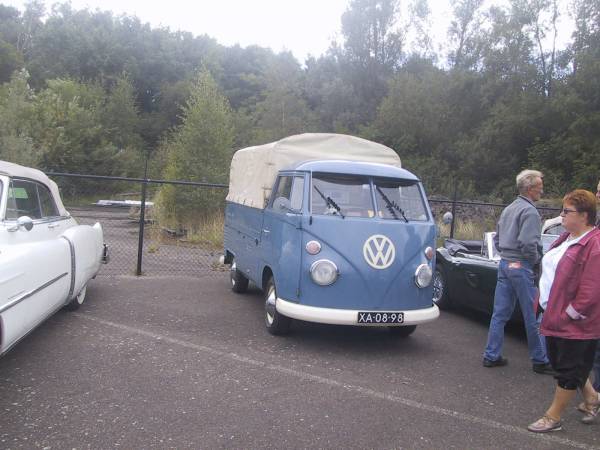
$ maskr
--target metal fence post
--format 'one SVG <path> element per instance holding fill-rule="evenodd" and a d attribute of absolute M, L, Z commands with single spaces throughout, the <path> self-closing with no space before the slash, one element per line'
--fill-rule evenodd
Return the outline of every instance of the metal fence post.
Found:
<path fill-rule="evenodd" d="M 455 184 L 452 204 L 452 208 L 451 212 L 452 214 L 452 218 L 450 232 L 450 238 L 454 238 L 455 225 L 456 217 L 456 211 L 457 191 L 457 185 Z"/>
<path fill-rule="evenodd" d="M 146 193 L 148 181 L 147 173 L 148 167 L 148 157 L 146 154 L 144 174 L 144 179 L 142 185 L 142 194 L 141 199 L 139 229 L 138 249 L 138 253 L 136 275 L 141 277 L 142 273 L 142 262 L 143 248 L 144 234 L 145 220 L 146 198 Z"/>

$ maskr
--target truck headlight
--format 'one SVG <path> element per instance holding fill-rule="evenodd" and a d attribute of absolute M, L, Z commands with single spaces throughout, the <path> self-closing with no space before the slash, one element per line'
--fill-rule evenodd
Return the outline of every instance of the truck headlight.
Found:
<path fill-rule="evenodd" d="M 330 285 L 334 283 L 337 279 L 338 275 L 338 269 L 336 265 L 332 262 L 328 260 L 318 260 L 311 265 L 310 270 L 311 277 L 314 282 L 319 285 L 324 286 Z"/>
<path fill-rule="evenodd" d="M 422 264 L 418 266 L 415 275 L 415 281 L 416 285 L 420 288 L 425 288 L 431 283 L 432 279 L 432 271 L 428 264 Z"/>

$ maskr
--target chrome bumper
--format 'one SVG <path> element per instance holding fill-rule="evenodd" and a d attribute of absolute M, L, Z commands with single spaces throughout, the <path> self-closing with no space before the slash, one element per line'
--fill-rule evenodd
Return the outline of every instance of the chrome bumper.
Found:
<path fill-rule="evenodd" d="M 359 310 L 335 309 L 302 305 L 279 298 L 276 298 L 276 308 L 279 313 L 290 318 L 311 322 L 330 324 L 364 326 L 405 326 L 423 324 L 434 320 L 438 318 L 440 314 L 438 307 L 434 305 L 428 308 L 416 310 L 392 311 L 385 312 L 402 312 L 404 316 L 404 321 L 400 324 L 384 323 L 376 324 L 360 324 L 357 322 Z"/>
<path fill-rule="evenodd" d="M 109 248 L 107 244 L 103 244 L 103 251 L 101 261 L 104 264 L 108 264 L 108 263 L 110 260 Z"/>

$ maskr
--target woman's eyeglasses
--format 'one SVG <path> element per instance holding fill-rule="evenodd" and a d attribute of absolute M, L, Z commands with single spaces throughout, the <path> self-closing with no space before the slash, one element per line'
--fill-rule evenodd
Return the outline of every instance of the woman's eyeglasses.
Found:
<path fill-rule="evenodd" d="M 577 210 L 568 208 L 563 208 L 560 214 L 562 215 L 566 215 L 570 213 L 578 212 Z"/>

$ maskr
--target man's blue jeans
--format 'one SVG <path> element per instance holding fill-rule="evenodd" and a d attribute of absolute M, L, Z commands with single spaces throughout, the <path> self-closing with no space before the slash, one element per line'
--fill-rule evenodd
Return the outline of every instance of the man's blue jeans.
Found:
<path fill-rule="evenodd" d="M 513 313 L 518 300 L 523 317 L 527 338 L 530 358 L 534 364 L 540 364 L 549 363 L 542 340 L 544 337 L 539 335 L 539 330 L 534 311 L 533 302 L 536 291 L 534 283 L 534 275 L 531 265 L 527 262 L 521 260 L 519 268 L 509 267 L 510 262 L 501 259 L 499 266 L 495 292 L 493 313 L 490 323 L 487 344 L 483 357 L 490 360 L 498 360 L 502 355 L 502 349 L 504 338 L 504 328 Z"/>

